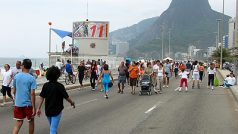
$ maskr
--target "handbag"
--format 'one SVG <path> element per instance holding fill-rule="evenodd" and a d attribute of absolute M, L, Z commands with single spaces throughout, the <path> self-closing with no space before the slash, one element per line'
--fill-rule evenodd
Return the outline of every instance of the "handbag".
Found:
<path fill-rule="evenodd" d="M 110 89 L 113 85 L 113 83 L 111 81 L 108 85 L 109 88 L 110 86 Z"/>
<path fill-rule="evenodd" d="M 214 82 L 214 86 L 217 87 L 219 86 L 219 82 L 220 83 L 218 78 L 216 77 L 215 76 Z"/>

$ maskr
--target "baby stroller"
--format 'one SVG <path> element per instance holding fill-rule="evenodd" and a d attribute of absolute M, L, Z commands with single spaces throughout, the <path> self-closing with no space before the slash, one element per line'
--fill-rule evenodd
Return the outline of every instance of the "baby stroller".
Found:
<path fill-rule="evenodd" d="M 141 90 L 139 93 L 139 95 L 142 95 L 146 93 L 146 94 L 150 96 L 151 94 L 151 86 L 152 88 L 151 77 L 148 75 L 143 75 L 140 82 Z"/>

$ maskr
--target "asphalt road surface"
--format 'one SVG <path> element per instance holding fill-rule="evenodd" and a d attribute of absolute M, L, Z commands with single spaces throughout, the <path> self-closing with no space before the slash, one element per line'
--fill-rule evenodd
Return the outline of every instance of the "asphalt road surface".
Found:
<path fill-rule="evenodd" d="M 229 89 L 217 88 L 213 91 L 206 88 L 207 78 L 203 83 L 201 89 L 191 89 L 191 82 L 188 94 L 187 92 L 180 93 L 173 91 L 178 87 L 179 79 L 172 79 L 170 87 L 163 89 L 163 94 L 157 95 L 153 93 L 152 96 L 138 96 L 138 89 L 136 95 L 130 95 L 130 88 L 127 86 L 124 94 L 118 94 L 116 86 L 111 89 L 110 95 L 108 100 L 104 98 L 104 95 L 98 91 L 92 91 L 88 88 L 69 91 L 70 95 L 76 103 L 76 108 L 72 109 L 68 103 L 65 103 L 65 107 L 58 131 L 59 134 L 238 134 L 238 107 Z M 10 103 L 4 107 L 0 107 L 0 134 L 10 134 L 14 125 L 14 121 L 12 118 L 12 107 Z M 49 126 L 45 116 L 40 117 L 36 117 L 35 125 L 36 123 L 35 132 L 37 134 L 49 134 Z M 26 120 L 19 134 L 28 134 L 28 124 Z"/>

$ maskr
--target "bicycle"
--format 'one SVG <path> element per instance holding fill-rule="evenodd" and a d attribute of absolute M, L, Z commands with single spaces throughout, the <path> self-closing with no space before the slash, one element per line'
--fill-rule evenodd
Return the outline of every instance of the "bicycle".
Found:
<path fill-rule="evenodd" d="M 75 84 L 76 82 L 76 75 L 73 74 L 71 75 L 67 73 L 66 75 L 65 73 L 65 81 L 66 85 L 69 85 L 70 83 Z"/>

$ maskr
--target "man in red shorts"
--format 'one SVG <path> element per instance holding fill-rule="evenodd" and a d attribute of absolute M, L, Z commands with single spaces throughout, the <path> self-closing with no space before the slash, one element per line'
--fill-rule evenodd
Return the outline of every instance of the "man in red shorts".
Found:
<path fill-rule="evenodd" d="M 22 72 L 18 73 L 14 78 L 13 85 L 13 91 L 15 98 L 14 117 L 14 119 L 17 121 L 13 130 L 13 134 L 18 134 L 22 125 L 23 125 L 23 121 L 26 117 L 29 122 L 29 134 L 33 134 L 34 132 L 34 117 L 36 112 L 35 107 L 35 97 L 36 81 L 34 77 L 30 74 L 29 73 L 30 68 L 31 70 L 32 63 L 30 59 L 24 59 L 23 62 L 23 68 Z"/>

